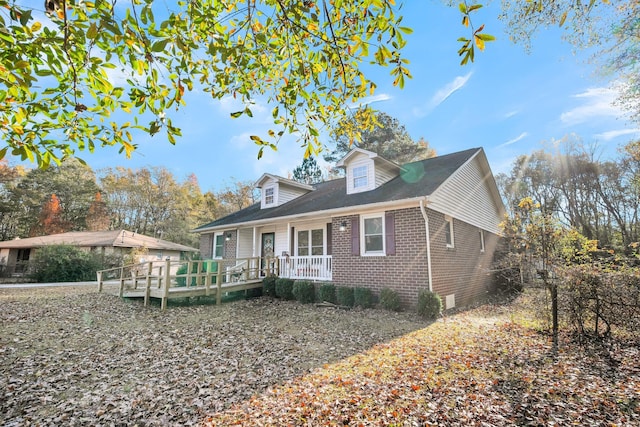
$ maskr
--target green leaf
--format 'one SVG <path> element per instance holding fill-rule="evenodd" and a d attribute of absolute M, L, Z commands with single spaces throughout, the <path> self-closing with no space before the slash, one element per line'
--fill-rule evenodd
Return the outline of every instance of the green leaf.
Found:
<path fill-rule="evenodd" d="M 165 48 L 169 41 L 169 39 L 162 39 L 155 41 L 151 46 L 151 51 L 154 52 L 164 52 Z"/>
<path fill-rule="evenodd" d="M 94 40 L 98 34 L 98 28 L 96 24 L 92 22 L 87 31 L 86 36 L 89 39 Z"/>
<path fill-rule="evenodd" d="M 237 118 L 240 117 L 243 113 L 243 111 L 236 111 L 238 112 L 234 112 L 229 115 L 233 118 Z"/>

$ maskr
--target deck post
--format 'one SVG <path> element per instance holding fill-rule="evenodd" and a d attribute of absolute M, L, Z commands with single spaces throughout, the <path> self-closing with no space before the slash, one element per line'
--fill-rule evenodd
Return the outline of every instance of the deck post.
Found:
<path fill-rule="evenodd" d="M 120 269 L 120 277 L 119 296 L 121 298 L 123 298 L 124 290 L 124 280 L 125 282 L 124 275 L 124 267 L 123 265 Z"/>
<path fill-rule="evenodd" d="M 164 279 L 165 281 L 164 286 L 164 290 L 162 299 L 161 304 L 161 310 L 166 310 L 168 297 L 169 295 L 169 289 L 171 281 L 170 278 L 170 260 L 168 257 L 165 262 L 165 270 Z"/>
<path fill-rule="evenodd" d="M 144 300 L 144 306 L 148 306 L 150 294 L 150 290 L 152 278 L 153 262 L 149 262 L 149 268 L 148 266 L 146 285 Z"/>
<path fill-rule="evenodd" d="M 98 292 L 101 293 L 103 289 L 102 271 L 98 271 L 97 273 L 98 287 Z"/>
<path fill-rule="evenodd" d="M 210 292 L 211 280 L 212 276 L 211 271 L 208 271 L 210 269 L 206 269 L 208 270 L 205 272 L 205 290 L 206 288 L 205 294 L 207 297 L 210 296 Z"/>
<path fill-rule="evenodd" d="M 217 293 L 216 296 L 216 304 L 219 305 L 221 304 L 221 300 L 222 288 L 221 290 L 222 284 L 222 268 L 219 266 L 216 276 Z"/>

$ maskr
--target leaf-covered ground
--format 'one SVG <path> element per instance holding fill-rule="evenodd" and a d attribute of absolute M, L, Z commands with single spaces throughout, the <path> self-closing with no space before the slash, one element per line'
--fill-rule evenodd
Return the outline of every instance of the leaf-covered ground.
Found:
<path fill-rule="evenodd" d="M 172 307 L 165 313 L 87 290 L 61 289 L 13 291 L 0 290 L 1 327 L 0 334 L 0 423 L 6 425 L 183 425 L 203 423 L 212 426 L 241 425 L 344 425 L 453 426 L 562 425 L 625 426 L 640 425 L 640 353 L 637 342 L 619 343 L 609 348 L 609 359 L 595 346 L 579 347 L 564 339 L 556 359 L 551 357 L 548 336 L 538 332 L 522 300 L 510 305 L 488 305 L 427 324 L 410 313 L 394 314 L 379 310 L 337 310 L 264 299 L 213 306 Z"/>
<path fill-rule="evenodd" d="M 201 424 L 208 414 L 224 410 L 272 387 L 301 376 L 329 362 L 335 362 L 427 325 L 410 313 L 398 314 L 375 310 L 353 311 L 317 307 L 267 298 L 216 305 L 172 306 L 164 313 L 156 307 L 145 308 L 139 301 L 129 302 L 110 295 L 97 294 L 95 288 L 85 287 L 0 289 L 0 425 L 13 426 L 40 425 L 126 425 L 153 426 Z"/>

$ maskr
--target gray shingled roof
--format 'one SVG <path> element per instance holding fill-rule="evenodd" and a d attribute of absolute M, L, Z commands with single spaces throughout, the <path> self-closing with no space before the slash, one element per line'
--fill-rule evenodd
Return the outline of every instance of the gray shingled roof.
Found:
<path fill-rule="evenodd" d="M 384 202 L 397 201 L 430 195 L 457 170 L 477 153 L 483 149 L 475 148 L 411 163 L 404 165 L 402 174 L 373 190 L 354 194 L 346 194 L 346 179 L 342 178 L 320 183 L 315 185 L 315 190 L 277 207 L 262 209 L 259 203 L 199 227 L 195 231 L 216 227 L 239 224 L 261 220 L 335 209 L 353 206 L 360 206 Z"/>
<path fill-rule="evenodd" d="M 112 230 L 108 231 L 87 231 L 71 232 L 6 241 L 0 242 L 0 248 L 10 248 L 14 249 L 25 248 L 37 248 L 50 245 L 63 244 L 84 247 L 115 247 L 134 248 L 143 247 L 154 250 L 168 250 L 193 252 L 198 251 L 198 249 L 164 240 L 151 237 L 125 230 Z"/>

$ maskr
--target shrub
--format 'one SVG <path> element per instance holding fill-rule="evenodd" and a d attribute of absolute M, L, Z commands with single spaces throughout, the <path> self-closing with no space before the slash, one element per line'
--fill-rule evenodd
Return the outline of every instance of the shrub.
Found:
<path fill-rule="evenodd" d="M 278 278 L 275 283 L 275 293 L 277 297 L 287 300 L 291 300 L 295 299 L 293 292 L 293 288 L 294 280 L 286 278 Z"/>
<path fill-rule="evenodd" d="M 366 308 L 371 308 L 373 305 L 373 295 L 371 289 L 362 287 L 356 287 L 354 290 L 354 305 L 359 307 Z"/>
<path fill-rule="evenodd" d="M 34 258 L 30 265 L 31 269 L 31 277 L 36 281 L 41 283 L 48 282 L 67 282 L 90 281 L 96 280 L 96 272 L 103 267 L 98 259 L 92 254 L 74 246 L 68 245 L 53 245 L 40 248 L 36 253 Z"/>
<path fill-rule="evenodd" d="M 342 306 L 353 307 L 354 303 L 354 289 L 351 287 L 341 287 L 343 286 L 337 288 L 337 303 Z"/>
<path fill-rule="evenodd" d="M 263 289 L 261 288 L 251 288 L 246 291 L 246 297 L 247 299 L 261 297 L 263 293 Z"/>
<path fill-rule="evenodd" d="M 379 299 L 381 307 L 387 310 L 394 311 L 400 311 L 401 307 L 400 298 L 398 293 L 394 290 L 387 288 L 381 290 Z"/>
<path fill-rule="evenodd" d="M 561 314 L 568 316 L 568 320 L 574 331 L 581 338 L 600 338 L 618 335 L 636 339 L 640 338 L 640 318 L 637 314 L 640 310 L 640 278 L 634 268 L 623 267 L 616 270 L 599 268 L 589 265 L 583 265 L 565 269 L 562 273 L 560 299 Z"/>
<path fill-rule="evenodd" d="M 427 319 L 436 319 L 440 314 L 442 310 L 442 302 L 440 296 L 435 293 L 425 289 L 419 291 L 418 298 L 417 311 L 419 315 Z"/>
<path fill-rule="evenodd" d="M 276 296 L 276 280 L 279 278 L 275 275 L 269 275 L 264 278 L 262 282 L 263 284 L 263 291 L 264 295 L 274 297 Z"/>
<path fill-rule="evenodd" d="M 296 300 L 304 304 L 311 303 L 315 302 L 315 288 L 313 283 L 309 281 L 296 281 L 293 286 L 293 294 Z"/>
<path fill-rule="evenodd" d="M 505 267 L 497 270 L 492 277 L 493 287 L 494 292 L 498 294 L 512 295 L 514 294 L 521 293 L 523 289 L 520 276 L 520 269 L 517 267 Z"/>
<path fill-rule="evenodd" d="M 336 288 L 334 284 L 330 283 L 325 283 L 320 286 L 319 291 L 319 301 L 325 301 L 333 304 L 337 304 L 336 292 Z"/>

